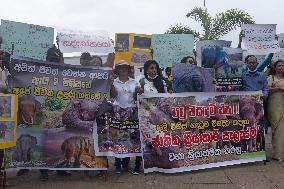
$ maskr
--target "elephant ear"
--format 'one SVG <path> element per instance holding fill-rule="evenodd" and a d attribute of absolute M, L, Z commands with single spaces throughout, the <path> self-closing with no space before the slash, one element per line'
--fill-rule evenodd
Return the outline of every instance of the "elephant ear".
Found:
<path fill-rule="evenodd" d="M 35 101 L 35 113 L 37 113 L 41 111 L 41 103 L 36 100 Z"/>

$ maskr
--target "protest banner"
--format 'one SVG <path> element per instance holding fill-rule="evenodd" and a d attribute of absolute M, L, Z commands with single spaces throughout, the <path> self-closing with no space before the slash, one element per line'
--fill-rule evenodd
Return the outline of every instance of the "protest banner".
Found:
<path fill-rule="evenodd" d="M 95 152 L 97 156 L 114 156 L 118 158 L 141 156 L 141 147 L 139 127 L 138 116 L 138 112 L 137 108 L 127 108 L 125 109 L 111 103 L 108 103 L 108 108 L 109 110 L 98 119 L 96 121 L 96 129 L 94 132 L 95 148 Z"/>
<path fill-rule="evenodd" d="M 18 102 L 18 98 L 16 95 L 8 94 L 1 94 L 0 92 L 0 149 L 4 149 L 12 147 L 16 145 L 16 137 L 17 117 Z"/>
<path fill-rule="evenodd" d="M 205 47 L 207 48 L 202 48 L 202 67 L 207 68 L 214 68 L 215 70 L 215 76 L 217 83 L 217 90 L 224 91 L 222 92 L 228 91 L 227 88 L 229 88 L 238 87 L 242 85 L 242 69 L 244 66 L 244 64 L 242 60 L 242 49 L 238 48 L 220 47 Z"/>
<path fill-rule="evenodd" d="M 280 48 L 278 41 L 275 39 L 276 33 L 276 24 L 245 24 L 241 26 L 243 34 L 245 35 L 242 41 L 243 41 L 244 44 L 249 54 L 258 55 L 266 55 L 269 53 L 274 53 L 279 52 Z"/>
<path fill-rule="evenodd" d="M 196 56 L 197 65 L 201 66 L 202 64 L 202 51 L 204 48 L 215 47 L 230 47 L 231 45 L 231 41 L 219 40 L 206 40 L 202 41 L 197 41 L 196 44 L 196 50 L 197 58 Z"/>
<path fill-rule="evenodd" d="M 138 68 L 139 67 L 143 67 L 144 63 L 148 60 L 152 59 L 151 48 L 151 35 L 140 34 L 130 33 L 116 33 L 115 36 L 115 52 L 116 50 L 115 57 L 115 63 L 119 62 L 120 60 L 124 60 L 129 63 L 129 64 Z"/>
<path fill-rule="evenodd" d="M 67 30 L 63 30 L 59 32 L 58 31 L 57 35 L 59 39 L 59 43 L 60 49 L 63 53 L 84 52 L 105 53 L 110 53 L 114 52 L 114 47 L 112 42 L 110 38 L 106 32 L 100 31 L 89 32 L 77 31 Z"/>
<path fill-rule="evenodd" d="M 94 151 L 93 132 L 94 122 L 99 115 L 104 98 L 109 96 L 110 86 L 110 82 L 108 78 L 111 73 L 111 68 L 99 68 L 82 67 L 44 62 L 32 60 L 18 59 L 11 59 L 11 77 L 9 81 L 9 86 L 14 94 L 19 95 L 17 139 L 17 146 L 6 152 L 7 168 L 25 168 L 34 169 L 45 168 L 49 169 L 92 170 L 103 170 L 107 169 L 107 160 L 103 157 L 96 157 Z"/>
<path fill-rule="evenodd" d="M 194 36 L 191 34 L 153 34 L 152 36 L 153 58 L 155 60 L 159 63 L 160 67 L 172 67 L 172 65 L 176 63 L 180 63 L 183 57 L 190 56 L 194 55 L 193 54 L 194 40 Z"/>
<path fill-rule="evenodd" d="M 199 67 L 195 65 L 190 65 L 182 63 L 176 63 L 172 68 L 172 75 L 174 79 L 173 82 L 173 89 L 175 93 L 188 92 L 215 92 L 215 85 L 213 82 L 215 78 L 215 73 L 214 69 L 210 68 L 205 68 Z"/>
<path fill-rule="evenodd" d="M 12 53 L 12 44 L 13 46 L 13 54 L 25 57 L 41 60 L 45 60 L 46 58 L 47 50 L 52 46 L 54 39 L 54 29 L 50 27 L 29 24 L 11 21 L 5 20 L 1 20 L 0 35 L 3 39 L 3 43 L 1 44 L 1 48 L 10 53 Z"/>
<path fill-rule="evenodd" d="M 140 126 L 144 167 L 144 173 L 155 172 L 173 173 L 196 170 L 251 162 L 262 161 L 266 159 L 265 148 L 265 142 L 263 130 L 263 125 L 260 125 L 263 115 L 262 92 L 256 92 L 207 93 L 158 94 L 142 94 L 139 99 L 139 124 Z"/>

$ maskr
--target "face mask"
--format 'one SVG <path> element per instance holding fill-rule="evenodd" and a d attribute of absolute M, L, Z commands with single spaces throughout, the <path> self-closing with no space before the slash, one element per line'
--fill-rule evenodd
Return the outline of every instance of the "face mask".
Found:
<path fill-rule="evenodd" d="M 256 69 L 251 71 L 251 70 L 248 71 L 251 73 L 255 73 L 257 71 L 257 67 Z"/>
<path fill-rule="evenodd" d="M 156 79 L 158 76 L 157 74 L 156 76 L 152 77 L 148 75 L 148 78 L 152 80 Z"/>

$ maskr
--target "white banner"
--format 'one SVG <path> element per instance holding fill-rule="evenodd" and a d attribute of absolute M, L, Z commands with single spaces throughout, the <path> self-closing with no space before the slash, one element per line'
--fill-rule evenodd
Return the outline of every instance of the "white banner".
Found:
<path fill-rule="evenodd" d="M 60 49 L 63 53 L 81 52 L 85 52 L 106 53 L 110 53 L 114 52 L 114 46 L 110 38 L 107 34 L 106 32 L 99 32 L 91 33 L 83 32 L 75 31 L 77 32 L 71 31 L 61 31 L 57 33 L 59 39 L 59 43 Z"/>
<path fill-rule="evenodd" d="M 265 55 L 269 53 L 275 53 L 280 51 L 280 47 L 278 42 L 275 38 L 276 32 L 276 24 L 246 24 L 242 25 L 242 30 L 245 35 L 244 39 L 243 37 L 243 42 L 249 54 L 258 55 Z"/>

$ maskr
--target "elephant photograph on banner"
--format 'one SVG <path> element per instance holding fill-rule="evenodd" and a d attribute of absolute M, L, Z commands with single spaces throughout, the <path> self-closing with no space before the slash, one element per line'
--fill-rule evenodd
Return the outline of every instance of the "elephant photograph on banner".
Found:
<path fill-rule="evenodd" d="M 65 103 L 65 105 L 62 109 L 61 113 L 56 114 L 61 116 L 60 123 L 64 126 L 60 132 L 53 132 L 54 128 L 49 128 L 45 136 L 45 145 L 44 154 L 46 158 L 46 162 L 48 167 L 62 168 L 73 168 L 77 169 L 84 168 L 89 168 L 93 169 L 98 168 L 105 168 L 105 158 L 96 157 L 94 150 L 94 142 L 92 136 L 94 125 L 100 106 L 100 102 L 93 100 L 80 100 L 76 99 Z M 49 126 L 55 120 L 51 120 L 47 122 Z"/>
<path fill-rule="evenodd" d="M 17 143 L 15 148 L 9 149 L 6 154 L 7 164 L 7 168 L 19 168 L 36 169 L 45 168 L 57 170 L 59 169 L 80 170 L 106 170 L 107 166 L 107 159 L 104 157 L 99 157 L 95 156 L 93 135 L 94 124 L 102 102 L 107 96 L 110 89 L 108 75 L 112 71 L 108 68 L 95 69 L 61 64 L 61 65 L 44 62 L 40 62 L 28 60 L 23 60 L 13 59 L 11 63 L 13 68 L 10 81 L 10 86 L 13 93 L 19 96 L 18 113 Z M 29 67 L 31 72 L 20 71 L 23 67 Z"/>
<path fill-rule="evenodd" d="M 19 97 L 19 101 L 18 120 L 18 127 L 22 128 L 31 127 L 37 125 L 41 124 L 39 123 L 42 118 L 42 110 L 41 103 L 32 96 L 26 95 L 24 95 Z"/>

